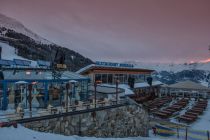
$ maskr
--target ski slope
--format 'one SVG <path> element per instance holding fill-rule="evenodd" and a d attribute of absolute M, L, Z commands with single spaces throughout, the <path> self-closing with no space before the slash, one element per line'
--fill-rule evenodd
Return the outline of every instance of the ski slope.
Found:
<path fill-rule="evenodd" d="M 0 40 L 0 46 L 2 49 L 2 59 L 11 60 L 16 59 L 27 60 L 29 59 L 22 58 L 24 57 L 19 56 L 16 54 L 15 53 L 15 48 L 4 42 L 1 42 Z M 32 67 L 35 66 L 33 67 L 37 66 L 37 62 L 36 61 L 29 60 L 30 61 L 31 61 L 31 65 Z"/>
<path fill-rule="evenodd" d="M 15 53 L 15 48 L 14 48 L 6 43 L 4 43 L 0 41 L 0 47 L 2 47 L 2 59 L 10 60 L 17 59 L 22 59 L 27 60 L 23 58 L 24 57 L 19 56 L 16 54 Z"/>

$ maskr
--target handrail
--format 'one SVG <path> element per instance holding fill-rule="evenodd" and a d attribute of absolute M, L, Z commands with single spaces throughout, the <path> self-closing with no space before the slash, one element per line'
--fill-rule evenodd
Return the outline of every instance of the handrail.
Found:
<path fill-rule="evenodd" d="M 90 112 L 98 111 L 107 109 L 112 108 L 120 107 L 121 106 L 128 105 L 126 101 L 122 100 L 118 100 L 120 101 L 117 103 L 113 101 L 105 101 L 97 102 L 97 105 L 101 105 L 96 108 L 93 106 L 95 105 L 94 103 L 88 104 L 75 105 L 73 106 L 64 107 L 58 106 L 60 107 L 54 107 L 46 109 L 39 110 L 38 112 L 36 111 L 28 111 L 16 113 L 11 113 L 3 115 L 0 116 L 5 116 L 5 118 L 0 118 L 0 120 L 7 120 L 11 121 L 24 120 L 36 118 L 45 118 L 45 116 L 47 116 L 51 118 L 55 118 L 59 116 L 61 113 L 61 116 L 65 116 L 80 114 Z M 25 118 L 20 119 L 22 114 L 27 114 L 29 115 Z M 85 110 L 84 108 L 80 108 L 78 111 L 77 107 L 85 107 Z M 69 109 L 67 113 L 66 111 L 67 107 Z M 32 117 L 30 115 L 32 115 L 36 117 Z M 75 108 L 77 110 L 72 110 Z M 53 114 L 53 110 L 55 110 L 55 111 Z M 105 103 L 109 103 L 108 105 Z M 32 114 L 35 113 L 37 114 Z"/>

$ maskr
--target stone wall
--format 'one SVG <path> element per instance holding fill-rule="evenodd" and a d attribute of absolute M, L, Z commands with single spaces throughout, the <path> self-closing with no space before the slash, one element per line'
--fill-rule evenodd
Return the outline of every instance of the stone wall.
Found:
<path fill-rule="evenodd" d="M 82 136 L 101 137 L 126 137 L 143 136 L 147 136 L 148 134 L 148 115 L 146 111 L 135 105 L 128 105 L 130 106 L 125 106 L 117 108 L 106 110 L 100 111 L 93 113 L 89 113 L 71 116 L 64 117 L 53 119 L 23 124 L 26 127 L 37 131 L 54 133 L 66 135 L 78 135 Z"/>

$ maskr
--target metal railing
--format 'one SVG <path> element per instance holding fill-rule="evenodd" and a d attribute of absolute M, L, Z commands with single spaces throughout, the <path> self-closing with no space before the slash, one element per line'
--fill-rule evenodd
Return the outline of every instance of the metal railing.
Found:
<path fill-rule="evenodd" d="M 55 118 L 63 116 L 67 116 L 80 114 L 97 111 L 108 109 L 115 108 L 123 106 L 128 105 L 128 103 L 126 99 L 122 99 L 117 102 L 115 100 L 101 101 L 97 101 L 96 104 L 96 109 L 95 107 L 95 103 L 88 103 L 90 104 L 85 103 L 76 105 L 70 105 L 66 107 L 60 106 L 56 107 L 52 107 L 45 109 L 40 109 L 29 111 L 30 110 L 25 110 L 22 112 L 21 112 L 15 113 L 17 112 L 5 114 L 0 114 L 0 122 L 9 122 L 13 121 L 22 123 L 21 122 L 21 119 L 23 122 L 27 122 L 45 119 Z M 69 111 L 66 111 L 67 110 Z"/>

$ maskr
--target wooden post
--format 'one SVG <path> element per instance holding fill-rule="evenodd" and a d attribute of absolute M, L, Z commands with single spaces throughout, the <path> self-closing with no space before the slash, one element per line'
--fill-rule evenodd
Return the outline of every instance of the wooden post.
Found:
<path fill-rule="evenodd" d="M 29 105 L 30 113 L 30 117 L 32 117 L 32 84 L 30 84 L 28 85 L 29 95 Z"/>
<path fill-rule="evenodd" d="M 97 83 L 95 81 L 94 86 L 94 92 L 95 90 L 94 95 L 94 102 L 95 100 L 94 104 L 95 108 L 96 108 L 96 91 Z"/>
<path fill-rule="evenodd" d="M 179 138 L 179 128 L 177 126 L 177 138 Z"/>
<path fill-rule="evenodd" d="M 66 109 L 66 112 L 68 112 L 68 94 L 69 96 L 68 91 L 70 84 L 68 82 L 66 85 L 66 107 L 65 105 Z"/>
<path fill-rule="evenodd" d="M 188 136 L 188 130 L 186 126 L 186 133 L 185 140 L 189 139 L 187 138 Z"/>
<path fill-rule="evenodd" d="M 118 102 L 118 88 L 119 82 L 120 81 L 116 80 L 116 105 Z"/>
<path fill-rule="evenodd" d="M 98 81 L 100 80 L 94 82 L 94 88 L 95 92 L 94 96 L 95 100 L 95 109 L 96 107 L 96 91 L 97 93 L 96 89 L 98 84 L 102 83 L 102 81 Z"/>
<path fill-rule="evenodd" d="M 81 116 L 79 114 L 79 125 L 78 123 L 79 127 L 78 132 L 78 136 L 81 136 L 82 132 L 81 131 Z"/>

